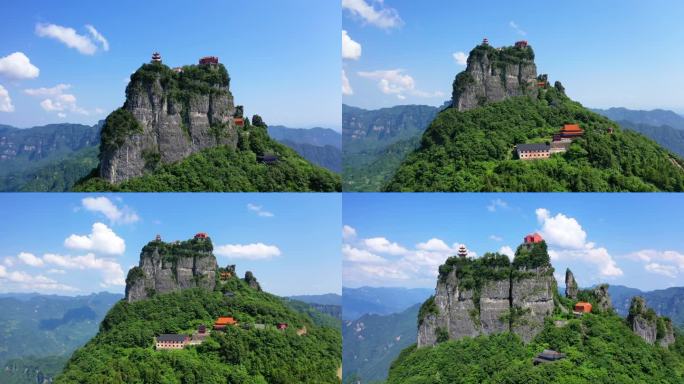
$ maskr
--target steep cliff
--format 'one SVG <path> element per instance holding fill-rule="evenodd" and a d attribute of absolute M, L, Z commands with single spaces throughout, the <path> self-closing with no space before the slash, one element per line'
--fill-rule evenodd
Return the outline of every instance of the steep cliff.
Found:
<path fill-rule="evenodd" d="M 578 286 L 576 281 L 574 275 L 570 269 L 566 269 L 565 282 L 566 287 L 565 290 L 565 297 L 572 299 L 576 299 L 578 291 Z"/>
<path fill-rule="evenodd" d="M 537 92 L 537 70 L 534 60 L 534 51 L 529 45 L 495 48 L 486 43 L 484 43 L 475 47 L 469 54 L 466 70 L 458 74 L 454 80 L 452 97 L 453 107 L 461 111 L 477 108 L 491 102 L 499 102 L 509 97 L 529 95 L 536 98 Z"/>
<path fill-rule="evenodd" d="M 645 341 L 651 344 L 657 344 L 665 348 L 674 343 L 675 339 L 674 331 L 671 320 L 669 318 L 657 316 L 654 310 L 646 306 L 646 301 L 641 297 L 637 296 L 632 299 L 627 320 L 629 325 L 634 332 Z"/>
<path fill-rule="evenodd" d="M 198 287 L 213 290 L 216 284 L 216 275 L 218 268 L 216 259 L 212 252 L 213 248 L 211 238 L 195 238 L 187 241 L 168 243 L 158 240 L 153 241 L 144 246 L 141 252 L 139 266 L 133 268 L 129 271 L 126 281 L 126 301 L 132 302 L 148 298 L 157 294 L 167 293 L 189 288 Z"/>
<path fill-rule="evenodd" d="M 469 258 L 451 257 L 439 268 L 439 277 L 434 296 L 427 300 L 420 309 L 417 342 L 419 347 L 433 345 L 446 340 L 487 335 L 509 331 L 517 334 L 525 341 L 529 341 L 542 330 L 545 318 L 553 313 L 555 306 L 556 285 L 545 242 L 531 245 L 521 245 L 516 252 L 515 258 L 511 264 L 507 256 L 495 253 L 487 253 L 483 257 L 474 259 Z"/>
<path fill-rule="evenodd" d="M 235 107 L 229 87 L 230 79 L 223 64 L 186 65 L 180 72 L 174 71 L 160 62 L 149 63 L 145 64 L 132 75 L 126 90 L 126 100 L 123 106 L 108 116 L 102 131 L 100 177 L 111 183 L 117 183 L 141 175 L 158 164 L 175 162 L 206 148 L 222 145 L 236 148 L 238 135 L 234 117 Z"/>

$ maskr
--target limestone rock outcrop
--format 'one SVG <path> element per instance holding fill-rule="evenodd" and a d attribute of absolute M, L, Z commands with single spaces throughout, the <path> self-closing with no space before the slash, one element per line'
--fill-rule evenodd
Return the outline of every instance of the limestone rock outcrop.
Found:
<path fill-rule="evenodd" d="M 435 295 L 423 304 L 420 313 L 417 341 L 419 347 L 435 345 L 441 338 L 456 339 L 511 331 L 519 335 L 527 343 L 542 330 L 545 318 L 553 313 L 555 306 L 554 295 L 557 288 L 546 250 L 546 246 L 543 242 L 531 248 L 521 245 L 516 253 L 516 260 L 511 264 L 507 256 L 498 254 L 487 254 L 481 258 L 475 259 L 453 257 L 440 267 L 440 276 L 436 286 Z"/>
<path fill-rule="evenodd" d="M 253 289 L 260 291 L 262 290 L 261 287 L 256 278 L 251 271 L 246 271 L 244 278 L 244 281 Z"/>
<path fill-rule="evenodd" d="M 180 242 L 166 243 L 160 240 L 156 240 L 149 243 L 141 250 L 139 266 L 133 268 L 129 271 L 126 281 L 126 301 L 132 302 L 148 298 L 154 295 L 172 292 L 184 289 L 198 287 L 213 290 L 215 286 L 218 267 L 213 251 L 212 239 L 208 238 L 197 238 Z"/>
<path fill-rule="evenodd" d="M 573 300 L 577 298 L 578 286 L 576 281 L 574 275 L 570 269 L 568 268 L 565 275 L 565 286 L 566 284 L 565 292 L 565 296 Z"/>
<path fill-rule="evenodd" d="M 486 42 L 471 50 L 468 58 L 466 70 L 457 75 L 453 84 L 452 103 L 453 107 L 461 111 L 477 108 L 491 102 L 501 101 L 510 97 L 527 95 L 537 97 L 537 70 L 534 60 L 534 53 L 531 47 L 526 45 L 522 46 L 495 48 L 491 46 Z"/>
<path fill-rule="evenodd" d="M 653 309 L 647 307 L 645 300 L 641 297 L 635 295 L 632 299 L 627 320 L 633 332 L 650 344 L 657 344 L 665 348 L 674 343 L 675 339 L 674 329 L 671 320 L 668 318 L 658 316 Z"/>
<path fill-rule="evenodd" d="M 117 183 L 139 176 L 161 164 L 176 162 L 194 153 L 210 147 L 225 145 L 235 148 L 239 139 L 235 120 L 236 110 L 229 86 L 230 79 L 222 64 L 209 64 L 186 66 L 176 72 L 160 62 L 143 65 L 132 77 L 126 89 L 126 100 L 122 108 L 114 112 L 106 119 L 102 134 L 100 150 L 100 177 L 111 183 Z"/>

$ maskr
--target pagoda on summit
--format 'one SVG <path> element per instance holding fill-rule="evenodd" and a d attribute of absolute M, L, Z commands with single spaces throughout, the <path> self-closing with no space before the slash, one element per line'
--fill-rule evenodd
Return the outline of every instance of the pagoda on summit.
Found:
<path fill-rule="evenodd" d="M 457 253 L 460 258 L 466 258 L 468 254 L 468 251 L 465 245 L 461 244 L 459 247 L 458 252 L 459 253 Z"/>
<path fill-rule="evenodd" d="M 151 61 L 153 63 L 161 63 L 162 61 L 161 55 L 159 52 L 155 52 L 152 54 Z"/>

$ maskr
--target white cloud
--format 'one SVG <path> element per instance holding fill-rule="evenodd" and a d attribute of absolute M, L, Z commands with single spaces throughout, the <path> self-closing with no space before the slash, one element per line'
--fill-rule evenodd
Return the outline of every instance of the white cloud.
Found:
<path fill-rule="evenodd" d="M 357 73 L 359 76 L 378 81 L 378 87 L 384 94 L 395 95 L 400 99 L 405 99 L 407 94 L 418 97 L 426 98 L 439 97 L 444 97 L 443 93 L 438 91 L 431 93 L 416 89 L 415 80 L 409 75 L 404 73 L 404 70 L 400 69 L 394 69 L 390 70 L 379 70 L 367 72 L 362 71 Z"/>
<path fill-rule="evenodd" d="M 53 268 L 53 269 L 46 270 L 48 274 L 66 274 L 66 271 L 62 269 L 57 269 Z"/>
<path fill-rule="evenodd" d="M 492 200 L 488 206 L 486 207 L 489 212 L 496 212 L 498 208 L 499 209 L 504 209 L 508 208 L 508 203 L 500 198 L 495 198 L 497 199 Z"/>
<path fill-rule="evenodd" d="M 466 66 L 467 64 L 468 55 L 465 53 L 461 51 L 452 54 L 452 55 L 454 59 L 457 64 L 462 66 Z"/>
<path fill-rule="evenodd" d="M 119 207 L 110 200 L 109 198 L 100 196 L 102 197 L 87 197 L 81 200 L 82 207 L 88 211 L 102 214 L 114 224 L 128 224 L 136 222 L 140 219 L 136 212 L 127 206 Z"/>
<path fill-rule="evenodd" d="M 353 15 L 361 18 L 367 23 L 383 29 L 387 29 L 399 27 L 404 24 L 403 23 L 396 9 L 385 7 L 382 1 L 375 1 L 375 4 L 371 5 L 364 0 L 342 0 L 342 8 L 347 10 Z M 375 8 L 377 4 L 378 9 Z"/>
<path fill-rule="evenodd" d="M 521 29 L 514 21 L 510 21 L 509 24 L 510 27 L 515 30 L 518 34 L 522 36 L 526 36 L 527 34 L 527 32 Z"/>
<path fill-rule="evenodd" d="M 348 225 L 344 225 L 343 228 L 342 233 L 344 241 L 345 240 L 347 240 L 355 238 L 357 234 L 356 229 Z"/>
<path fill-rule="evenodd" d="M 436 252 L 450 252 L 454 250 L 446 244 L 443 240 L 437 238 L 433 238 L 425 242 L 416 244 L 416 248 L 420 250 Z M 458 247 L 453 247 L 456 248 Z"/>
<path fill-rule="evenodd" d="M 684 254 L 676 251 L 672 251 L 668 250 L 664 251 L 659 251 L 651 249 L 644 249 L 628 255 L 628 258 L 645 263 L 644 269 L 649 272 L 664 275 L 670 277 L 675 277 L 679 274 L 684 272 Z"/>
<path fill-rule="evenodd" d="M 15 109 L 8 91 L 3 87 L 5 86 L 0 85 L 0 112 L 13 112 Z"/>
<path fill-rule="evenodd" d="M 388 261 L 384 258 L 372 253 L 366 250 L 355 248 L 348 244 L 343 244 L 342 252 L 344 259 L 352 262 L 365 263 L 384 263 Z"/>
<path fill-rule="evenodd" d="M 104 51 L 109 51 L 109 44 L 106 38 L 96 30 L 94 26 L 90 25 L 86 25 L 85 27 L 89 32 L 94 40 L 100 43 L 101 44 Z"/>
<path fill-rule="evenodd" d="M 62 118 L 66 118 L 67 115 L 66 114 L 62 112 L 58 112 L 57 115 L 58 117 L 64 119 Z"/>
<path fill-rule="evenodd" d="M 11 272 L 6 270 L 5 266 L 0 266 L 0 290 L 4 291 L 29 290 L 33 292 L 50 292 L 59 291 L 70 292 L 77 291 L 76 288 L 63 284 L 42 275 L 36 275 L 30 274 L 20 271 L 15 271 Z"/>
<path fill-rule="evenodd" d="M 40 23 L 36 25 L 35 32 L 38 36 L 52 38 L 63 43 L 69 47 L 78 50 L 81 54 L 92 55 L 97 51 L 97 47 L 88 36 L 78 34 L 73 28 L 66 27 L 53 24 L 46 24 Z"/>
<path fill-rule="evenodd" d="M 281 251 L 277 246 L 260 243 L 252 243 L 250 244 L 232 244 L 222 245 L 215 248 L 214 253 L 220 256 L 237 259 L 258 260 L 268 260 L 281 255 Z"/>
<path fill-rule="evenodd" d="M 645 270 L 649 272 L 666 276 L 671 278 L 675 278 L 677 276 L 678 272 L 677 268 L 673 266 L 658 264 L 660 263 L 650 263 L 645 266 Z"/>
<path fill-rule="evenodd" d="M 383 237 L 376 237 L 362 240 L 364 244 L 371 252 L 383 253 L 393 255 L 399 255 L 407 253 L 407 249 L 394 242 L 391 242 L 387 239 Z"/>
<path fill-rule="evenodd" d="M 57 115 L 62 118 L 66 117 L 66 112 L 71 112 L 89 116 L 90 112 L 78 105 L 76 96 L 72 94 L 64 92 L 71 88 L 71 84 L 57 84 L 56 86 L 47 88 L 48 87 L 44 87 L 33 89 L 25 89 L 24 92 L 28 95 L 41 98 L 45 98 L 40 102 L 40 106 L 47 112 L 57 112 Z"/>
<path fill-rule="evenodd" d="M 503 238 L 499 236 L 493 234 L 489 236 L 489 240 L 490 239 L 494 241 L 499 242 L 503 240 Z"/>
<path fill-rule="evenodd" d="M 499 249 L 499 253 L 502 254 L 506 255 L 512 260 L 514 259 L 515 253 L 513 249 L 510 246 L 506 245 L 507 246 L 503 246 Z"/>
<path fill-rule="evenodd" d="M 89 253 L 81 256 L 66 256 L 55 254 L 46 254 L 42 257 L 45 263 L 54 265 L 62 268 L 76 270 L 97 270 L 102 272 L 103 281 L 101 285 L 106 286 L 125 286 L 124 272 L 120 264 L 113 260 L 104 258 L 97 258 L 93 253 Z"/>
<path fill-rule="evenodd" d="M 0 58 L 0 75 L 13 79 L 32 79 L 39 76 L 40 70 L 30 62 L 30 60 L 23 52 L 15 52 L 7 56 Z"/>
<path fill-rule="evenodd" d="M 348 78 L 344 69 L 342 69 L 342 94 L 348 96 L 353 94 L 353 89 L 352 89 Z"/>
<path fill-rule="evenodd" d="M 598 269 L 600 275 L 608 277 L 615 277 L 623 275 L 623 271 L 618 267 L 616 262 L 609 253 L 606 248 L 601 247 L 599 248 L 587 247 L 583 249 L 549 249 L 549 255 L 552 260 L 569 260 L 580 261 L 585 264 L 594 264 Z"/>
<path fill-rule="evenodd" d="M 342 59 L 358 60 L 361 56 L 362 52 L 362 48 L 360 44 L 352 39 L 348 34 L 347 30 L 342 30 Z"/>
<path fill-rule="evenodd" d="M 24 92 L 25 93 L 32 96 L 37 96 L 41 97 L 48 96 L 56 96 L 61 95 L 67 90 L 71 88 L 71 84 L 64 84 L 60 83 L 53 87 L 49 88 L 44 87 L 33 89 L 25 89 Z"/>
<path fill-rule="evenodd" d="M 552 217 L 550 213 L 546 208 L 540 208 L 535 211 L 538 220 L 542 226 L 541 233 L 544 238 L 549 245 L 556 245 L 561 247 L 576 248 L 584 248 L 587 236 L 581 225 L 573 218 L 567 217 L 566 215 L 559 213 Z"/>
<path fill-rule="evenodd" d="M 248 203 L 247 208 L 250 212 L 254 212 L 257 216 L 264 217 L 274 217 L 274 214 L 266 210 L 264 210 L 262 206 L 259 206 L 254 204 Z"/>
<path fill-rule="evenodd" d="M 24 252 L 22 252 L 17 255 L 17 258 L 25 264 L 31 266 L 36 267 L 40 267 L 44 265 L 44 264 L 43 260 L 30 253 Z"/>
<path fill-rule="evenodd" d="M 106 225 L 102 223 L 93 223 L 91 233 L 87 235 L 80 235 L 72 234 L 64 241 L 64 245 L 68 248 L 112 255 L 119 255 L 125 253 L 125 241 L 117 235 Z"/>
<path fill-rule="evenodd" d="M 596 246 L 594 242 L 587 242 L 587 234 L 577 220 L 560 213 L 553 216 L 546 208 L 538 208 L 535 212 L 538 220 L 542 227 L 540 232 L 549 246 L 554 248 L 549 250 L 549 254 L 552 260 L 579 260 L 586 264 L 592 264 L 597 267 L 600 275 L 608 277 L 614 277 L 623 275 L 623 271 L 619 267 L 606 248 Z"/>
<path fill-rule="evenodd" d="M 15 265 L 15 262 L 14 258 L 8 256 L 3 259 L 3 264 L 9 267 L 11 267 Z"/>

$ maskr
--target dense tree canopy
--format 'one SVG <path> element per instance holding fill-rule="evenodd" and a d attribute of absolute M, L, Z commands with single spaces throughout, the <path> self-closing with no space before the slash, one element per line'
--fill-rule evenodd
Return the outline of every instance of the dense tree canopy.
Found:
<path fill-rule="evenodd" d="M 538 98 L 516 97 L 464 112 L 450 108 L 440 113 L 424 134 L 419 148 L 407 157 L 385 188 L 390 191 L 684 191 L 684 172 L 681 159 L 640 134 L 622 130 L 613 122 L 588 110 L 568 98 L 556 88 L 540 90 Z M 565 123 L 577 123 L 585 130 L 584 136 L 574 141 L 567 152 L 553 155 L 549 160 L 523 161 L 515 159 L 514 148 L 515 144 L 549 141 Z"/>
<path fill-rule="evenodd" d="M 62 374 L 56 379 L 57 383 L 233 383 L 255 384 L 278 383 L 338 383 L 337 371 L 341 364 L 341 337 L 339 328 L 319 326 L 307 315 L 296 312 L 284 304 L 280 298 L 251 288 L 242 280 L 234 278 L 213 292 L 200 289 L 190 289 L 175 293 L 158 295 L 150 299 L 132 303 L 122 301 L 115 305 L 102 322 L 99 333 L 86 346 L 75 352 Z M 190 333 L 201 324 L 211 327 L 217 316 L 233 316 L 241 326 L 230 327 L 224 332 L 215 332 L 201 345 L 180 350 L 155 350 L 153 346 L 154 336 L 164 333 Z M 275 323 L 286 322 L 290 327 L 283 331 L 275 330 Z M 264 331 L 247 326 L 259 323 L 267 325 Z M 296 331 L 306 327 L 307 333 L 299 336 Z M 222 291 L 231 291 L 234 296 L 225 296 Z"/>

